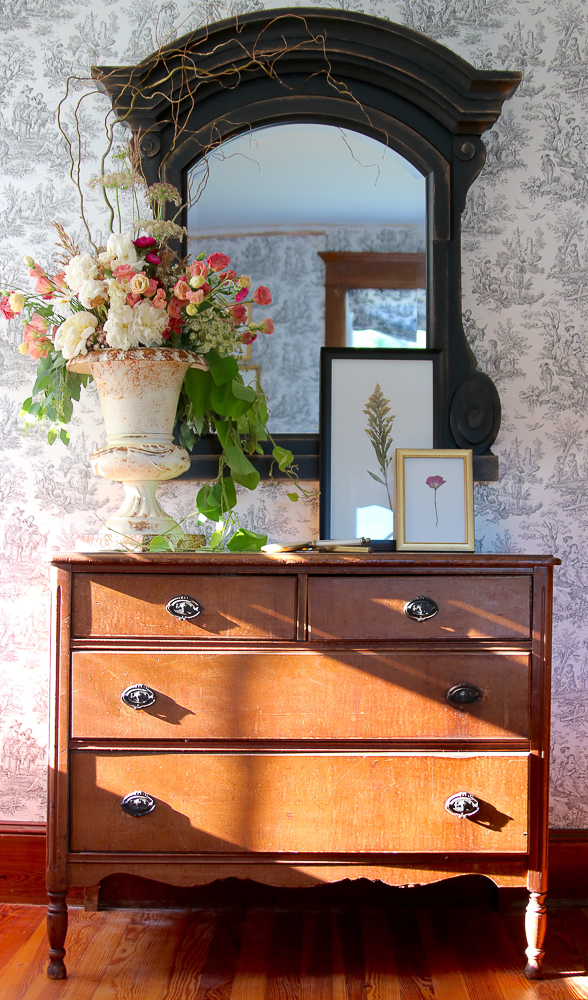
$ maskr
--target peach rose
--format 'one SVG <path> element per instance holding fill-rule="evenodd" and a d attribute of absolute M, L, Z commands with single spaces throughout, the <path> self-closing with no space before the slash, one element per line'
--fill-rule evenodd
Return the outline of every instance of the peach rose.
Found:
<path fill-rule="evenodd" d="M 260 322 L 259 327 L 260 332 L 268 335 L 274 333 L 274 323 L 270 318 L 266 318 Z"/>
<path fill-rule="evenodd" d="M 194 261 L 190 266 L 190 274 L 193 278 L 201 275 L 204 279 L 208 276 L 209 270 L 206 264 L 202 261 Z"/>
<path fill-rule="evenodd" d="M 231 263 L 231 258 L 225 254 L 218 252 L 212 254 L 208 257 L 206 262 L 210 269 L 215 272 L 219 272 L 226 268 Z"/>
<path fill-rule="evenodd" d="M 181 279 L 174 285 L 174 295 L 179 299 L 183 301 L 188 301 L 191 292 L 190 288 L 188 284 L 185 280 Z"/>
<path fill-rule="evenodd" d="M 130 279 L 130 291 L 136 295 L 142 295 L 146 294 L 149 288 L 149 278 L 144 274 L 140 272 L 136 272 Z"/>
<path fill-rule="evenodd" d="M 254 292 L 252 297 L 254 302 L 259 305 L 266 305 L 271 304 L 272 300 L 271 292 L 267 287 L 262 285 L 257 288 Z"/>

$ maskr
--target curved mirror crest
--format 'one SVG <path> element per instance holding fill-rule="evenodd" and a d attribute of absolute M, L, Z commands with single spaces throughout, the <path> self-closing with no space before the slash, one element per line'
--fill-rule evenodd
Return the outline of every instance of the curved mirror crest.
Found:
<path fill-rule="evenodd" d="M 319 253 L 426 253 L 426 180 L 417 168 L 388 146 L 356 131 L 317 123 L 290 123 L 256 129 L 226 141 L 188 171 L 188 190 L 193 201 L 188 213 L 189 252 L 220 250 L 229 255 L 236 270 L 250 276 L 254 285 L 262 283 L 270 287 L 274 301 L 266 310 L 277 330 L 271 337 L 260 335 L 244 362 L 262 381 L 271 412 L 270 426 L 273 432 L 312 433 L 318 430 L 319 349 L 325 342 L 325 264 Z M 346 304 L 345 343 L 349 346 L 426 347 L 426 317 L 425 288 L 379 288 L 376 281 L 374 288 L 349 288 Z"/>

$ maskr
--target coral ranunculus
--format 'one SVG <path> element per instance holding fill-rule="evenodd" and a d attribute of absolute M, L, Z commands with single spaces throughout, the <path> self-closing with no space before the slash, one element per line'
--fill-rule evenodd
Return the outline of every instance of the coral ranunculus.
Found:
<path fill-rule="evenodd" d="M 252 297 L 254 302 L 259 305 L 267 305 L 271 304 L 272 300 L 271 292 L 267 287 L 262 285 L 257 288 L 254 292 Z"/>
<path fill-rule="evenodd" d="M 7 321 L 14 318 L 15 314 L 9 305 L 9 297 L 5 295 L 0 298 L 0 312 Z"/>

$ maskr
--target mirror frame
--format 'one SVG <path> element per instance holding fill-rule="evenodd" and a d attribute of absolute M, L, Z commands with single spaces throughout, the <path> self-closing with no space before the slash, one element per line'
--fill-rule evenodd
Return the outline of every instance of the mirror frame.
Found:
<path fill-rule="evenodd" d="M 500 400 L 495 384 L 480 370 L 463 331 L 461 308 L 461 216 L 469 189 L 485 163 L 485 147 L 480 135 L 496 123 L 504 101 L 512 96 L 522 77 L 518 71 L 480 71 L 444 46 L 407 27 L 361 13 L 315 8 L 285 8 L 251 13 L 211 24 L 170 43 L 134 67 L 92 67 L 97 87 L 110 95 L 115 114 L 138 135 L 144 175 L 149 184 L 161 179 L 177 186 L 187 200 L 187 171 L 220 142 L 252 129 L 288 122 L 316 122 L 356 130 L 389 145 L 422 172 L 427 182 L 427 347 L 442 351 L 435 390 L 435 448 L 472 448 L 475 480 L 497 481 L 499 459 L 490 452 L 500 426 Z M 318 435 L 285 435 L 291 445 L 300 440 L 307 459 L 299 463 L 300 478 L 318 478 Z M 202 479 L 215 464 L 205 439 L 199 442 L 188 477 Z M 271 459 L 258 459 L 261 475 L 268 475 Z"/>

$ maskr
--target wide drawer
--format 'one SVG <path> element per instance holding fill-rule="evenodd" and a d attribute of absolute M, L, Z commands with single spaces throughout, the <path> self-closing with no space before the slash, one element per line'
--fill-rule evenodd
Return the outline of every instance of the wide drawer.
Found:
<path fill-rule="evenodd" d="M 361 640 L 495 638 L 526 639 L 530 637 L 531 609 L 531 581 L 529 576 L 496 577 L 488 576 L 364 576 L 358 577 L 312 577 L 309 581 L 309 613 L 310 639 L 322 641 L 332 639 L 356 639 Z M 421 621 L 408 617 L 404 610 L 408 602 L 422 596 L 432 599 L 440 609 L 435 616 Z"/>
<path fill-rule="evenodd" d="M 73 637 L 131 636 L 136 637 L 156 636 L 207 639 L 275 638 L 293 640 L 296 634 L 296 577 L 166 574 L 75 574 L 74 579 L 73 604 Z M 174 617 L 166 608 L 169 601 L 184 595 L 197 602 L 202 609 L 197 617 L 184 620 Z"/>
<path fill-rule="evenodd" d="M 243 739 L 377 739 L 435 737 L 467 739 L 529 737 L 529 654 L 464 652 L 441 653 L 353 651 L 274 653 L 217 652 L 211 653 L 77 652 L 72 655 L 72 737 L 84 739 L 158 738 Z M 480 699 L 458 709 L 449 704 L 445 695 L 455 685 L 465 681 L 481 690 Z M 121 694 L 136 683 L 146 685 L 150 692 L 142 692 L 154 703 L 138 710 L 121 701 Z"/>
<path fill-rule="evenodd" d="M 259 753 L 255 754 L 71 752 L 71 782 L 70 851 L 204 852 L 208 853 L 275 852 L 343 853 L 356 852 L 475 852 L 526 853 L 528 765 L 527 755 L 475 754 L 343 754 Z M 480 800 L 480 812 L 472 819 L 453 816 L 444 807 L 449 797 L 465 790 Z M 126 814 L 120 805 L 124 795 L 141 790 L 154 798 L 155 810 L 140 818 Z"/>

